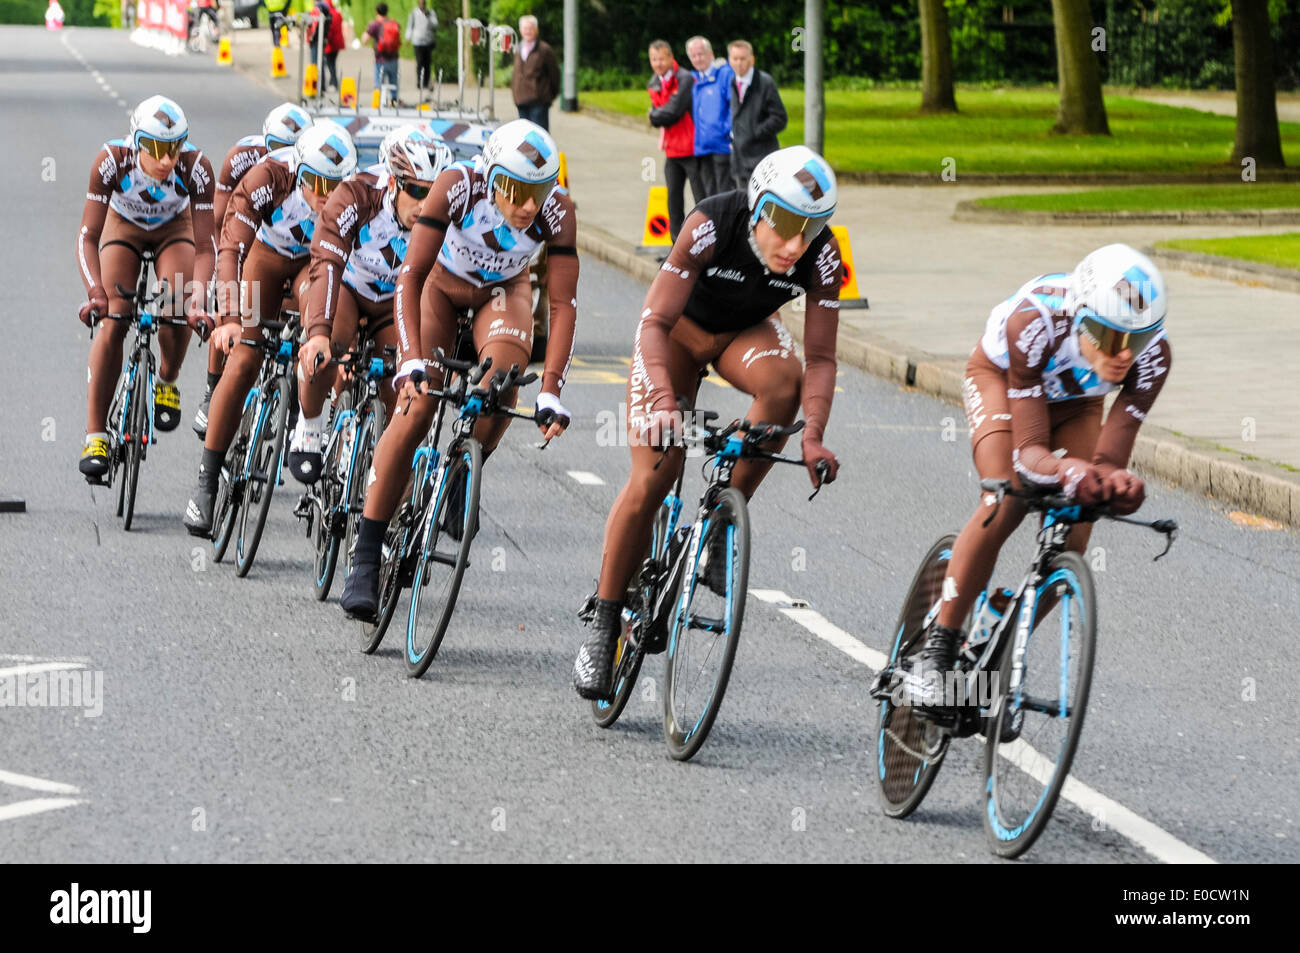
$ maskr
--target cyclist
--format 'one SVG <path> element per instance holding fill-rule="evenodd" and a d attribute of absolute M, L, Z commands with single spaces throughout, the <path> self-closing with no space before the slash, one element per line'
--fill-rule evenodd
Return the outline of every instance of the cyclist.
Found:
<path fill-rule="evenodd" d="M 398 344 L 393 318 L 393 295 L 415 221 L 438 175 L 453 163 L 450 149 L 413 124 L 391 132 L 380 146 L 382 163 L 344 183 L 330 196 L 320 217 L 311 248 L 311 282 L 305 322 L 307 340 L 300 351 L 298 376 L 301 413 L 290 443 L 288 466 L 295 478 L 308 485 L 319 479 L 322 463 L 322 445 L 328 416 L 325 402 L 334 374 L 316 373 L 317 363 L 345 353 L 360 331 L 373 336 L 379 349 Z M 396 401 L 396 390 L 381 389 L 389 420 Z"/>
<path fill-rule="evenodd" d="M 168 308 L 173 314 L 182 309 L 192 328 L 208 330 L 203 290 L 213 274 L 215 251 L 213 224 L 213 175 L 210 163 L 188 139 L 188 122 L 179 105 L 157 94 L 141 102 L 132 112 L 129 137 L 106 142 L 95 158 L 77 241 L 77 263 L 88 297 L 78 316 L 88 327 L 102 317 L 124 318 L 130 314 L 130 305 L 116 290 L 117 285 L 135 290 L 145 250 L 155 253 L 155 274 L 168 282 L 173 298 Z M 87 432 L 78 468 L 90 482 L 98 482 L 108 468 L 107 410 L 121 369 L 123 345 L 129 326 L 125 320 L 108 321 L 90 348 Z M 176 382 L 190 337 L 190 329 L 164 325 L 158 329 L 160 360 L 155 389 L 155 427 L 161 431 L 175 430 L 180 420 L 180 398 Z"/>
<path fill-rule="evenodd" d="M 224 215 L 234 189 L 242 177 L 269 152 L 294 145 L 303 131 L 313 124 L 309 114 L 295 104 L 286 102 L 272 109 L 264 121 L 262 134 L 243 137 L 228 151 L 217 178 L 215 206 L 215 220 L 218 236 L 224 223 Z M 217 347 L 209 350 L 206 390 L 194 420 L 193 429 L 201 439 L 206 435 L 211 396 L 224 365 L 224 355 Z"/>
<path fill-rule="evenodd" d="M 1047 274 L 1034 279 L 993 309 L 965 370 L 964 403 L 971 434 L 973 459 L 980 478 L 1011 480 L 1017 485 L 1051 486 L 1081 504 L 1109 502 L 1111 512 L 1128 515 L 1142 506 L 1145 483 L 1126 469 L 1138 431 L 1164 384 L 1171 366 L 1171 350 L 1164 328 L 1168 297 L 1163 277 L 1150 259 L 1124 244 L 1110 244 L 1088 254 L 1070 274 Z M 966 614 L 987 584 L 1002 545 L 1023 519 L 1025 508 L 1018 499 L 1006 497 L 991 524 L 983 526 L 994 499 L 990 493 L 982 501 L 954 544 L 943 588 L 942 605 L 917 663 L 904 676 L 904 697 L 923 715 L 940 719 L 953 712 L 942 697 L 943 673 L 954 666 Z M 1070 549 L 1084 551 L 1092 525 L 1078 522 L 1070 532 Z M 1118 396 L 1103 425 L 1104 396 L 1118 389 Z"/>
<path fill-rule="evenodd" d="M 550 333 L 537 407 L 541 430 L 547 440 L 562 433 L 571 418 L 559 399 L 571 358 L 575 327 L 578 268 L 575 206 L 565 190 L 558 187 L 559 151 L 552 137 L 538 125 L 519 118 L 494 130 L 481 156 L 454 165 L 439 176 L 417 222 L 395 296 L 400 365 L 396 382 L 407 402 L 385 430 L 376 451 L 351 572 L 340 603 L 349 616 L 370 620 L 376 611 L 381 539 L 405 486 L 414 451 L 430 427 L 436 406 L 416 396 L 427 391 L 425 366 L 437 347 L 452 353 L 461 309 L 473 309 L 473 343 L 479 358 L 491 357 L 496 369 L 529 364 L 533 326 L 529 263 L 538 246 L 547 244 Z M 505 431 L 510 419 L 480 419 L 475 432 L 487 458 Z M 515 405 L 514 389 L 502 395 L 503 406 Z"/>
<path fill-rule="evenodd" d="M 319 123 L 304 132 L 295 145 L 268 154 L 240 181 L 230 200 L 219 251 L 217 297 L 222 324 L 212 335 L 213 346 L 228 354 L 227 366 L 213 393 L 210 418 L 195 492 L 188 503 L 184 523 L 192 535 L 209 535 L 220 465 L 239 424 L 243 403 L 263 364 L 261 347 L 240 347 L 240 340 L 259 343 L 261 320 L 278 320 L 285 299 L 284 290 L 287 282 L 292 309 L 301 311 L 307 288 L 310 244 L 318 215 L 329 195 L 353 172 L 358 157 L 349 133 L 335 123 Z"/>
<path fill-rule="evenodd" d="M 653 515 L 674 481 L 684 453 L 672 434 L 681 427 L 678 395 L 694 401 L 702 372 L 710 362 L 724 379 L 755 398 L 745 417 L 752 421 L 787 426 L 794 421 L 802 401 L 806 422 L 802 438 L 803 457 L 815 486 L 819 461 L 829 464 L 828 482 L 835 477 L 839 463 L 822 442 L 834 392 L 841 261 L 838 244 L 827 226 L 838 199 L 835 175 L 824 159 L 803 145 L 772 152 L 757 165 L 745 192 L 734 190 L 706 198 L 692 211 L 648 292 L 636 335 L 627 392 L 632 471 L 608 517 L 593 626 L 574 663 L 575 688 L 584 698 L 609 700 L 612 662 L 625 590 L 649 545 Z M 806 366 L 777 312 L 784 303 L 806 293 Z M 772 463 L 745 460 L 735 467 L 732 484 L 750 498 Z M 776 452 L 785 442 L 781 438 L 762 445 Z M 657 443 L 668 454 L 663 466 Z"/>

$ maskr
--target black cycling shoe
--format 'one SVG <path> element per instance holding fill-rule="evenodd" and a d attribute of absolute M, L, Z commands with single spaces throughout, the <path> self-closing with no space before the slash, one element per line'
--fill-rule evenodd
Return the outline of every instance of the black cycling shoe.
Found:
<path fill-rule="evenodd" d="M 200 439 L 205 439 L 208 425 L 208 417 L 213 389 L 209 386 L 206 390 L 203 398 L 196 413 L 193 424 L 193 429 Z"/>
<path fill-rule="evenodd" d="M 621 631 L 621 606 L 617 601 L 597 599 L 590 633 L 580 648 L 574 666 L 574 688 L 581 697 L 596 701 L 612 702 L 613 662 L 617 641 Z"/>
<path fill-rule="evenodd" d="M 370 562 L 356 558 L 339 603 L 348 617 L 372 624 L 376 621 L 379 597 L 380 567 L 378 561 Z"/>
<path fill-rule="evenodd" d="M 184 519 L 184 525 L 192 536 L 211 537 L 215 500 L 215 490 L 208 490 L 199 485 L 188 502 Z"/>
<path fill-rule="evenodd" d="M 956 661 L 958 645 L 961 639 L 961 631 L 940 626 L 936 623 L 930 629 L 921 655 L 902 676 L 903 692 L 903 704 L 915 707 L 917 716 L 933 721 L 950 721 L 957 715 L 951 699 L 945 698 L 946 678 Z"/>
<path fill-rule="evenodd" d="M 102 478 L 107 472 L 109 468 L 109 443 L 107 439 L 100 437 L 91 437 L 82 451 L 78 466 L 80 472 L 86 477 L 88 482 L 100 483 Z"/>

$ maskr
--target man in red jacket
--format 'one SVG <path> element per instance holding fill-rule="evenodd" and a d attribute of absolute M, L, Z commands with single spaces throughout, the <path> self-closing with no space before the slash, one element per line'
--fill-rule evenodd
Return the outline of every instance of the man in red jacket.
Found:
<path fill-rule="evenodd" d="M 690 71 L 679 67 L 667 42 L 663 40 L 654 40 L 649 47 L 649 61 L 654 74 L 647 87 L 652 106 L 649 113 L 650 125 L 661 128 L 660 147 L 665 153 L 665 178 L 668 191 L 668 204 L 671 238 L 675 242 L 685 216 L 683 191 L 686 179 L 690 178 L 693 195 L 696 202 L 708 194 L 699 181 L 697 165 L 694 155 L 694 125 L 692 117 L 692 88 L 694 79 Z"/>

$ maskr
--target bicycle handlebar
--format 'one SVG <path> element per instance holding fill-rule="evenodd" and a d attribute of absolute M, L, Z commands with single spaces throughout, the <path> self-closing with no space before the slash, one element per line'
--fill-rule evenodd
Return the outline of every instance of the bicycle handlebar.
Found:
<path fill-rule="evenodd" d="M 1151 521 L 1145 521 L 1111 513 L 1107 503 L 1083 504 L 1064 496 L 1055 488 L 1040 488 L 1030 487 L 1017 491 L 1010 481 L 988 478 L 980 481 L 981 490 L 996 494 L 993 511 L 982 525 L 987 527 L 996 516 L 1003 497 L 1010 496 L 1023 500 L 1030 511 L 1046 512 L 1050 510 L 1078 507 L 1078 516 L 1070 522 L 1093 522 L 1102 518 L 1150 529 L 1167 537 L 1165 549 L 1152 560 L 1157 560 L 1168 553 L 1178 533 L 1177 521 L 1168 518 Z"/>

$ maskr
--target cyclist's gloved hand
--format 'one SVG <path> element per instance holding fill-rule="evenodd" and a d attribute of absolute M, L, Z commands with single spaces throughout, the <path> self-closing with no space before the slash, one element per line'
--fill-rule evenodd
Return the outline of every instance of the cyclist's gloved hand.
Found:
<path fill-rule="evenodd" d="M 568 410 L 562 405 L 557 396 L 543 391 L 538 396 L 536 403 L 535 419 L 546 441 L 564 432 L 571 421 L 571 416 Z"/>
<path fill-rule="evenodd" d="M 397 413 L 404 413 L 410 406 L 412 401 L 428 393 L 426 365 L 422 359 L 415 358 L 404 362 L 398 370 L 394 378 L 393 385 L 400 397 L 405 399 L 405 403 L 397 408 Z"/>
<path fill-rule="evenodd" d="M 311 336 L 301 347 L 299 351 L 299 365 L 297 374 L 300 381 L 311 381 L 325 363 L 330 359 L 331 351 L 331 342 L 328 334 L 319 333 Z"/>
<path fill-rule="evenodd" d="M 199 334 L 200 340 L 208 340 L 216 325 L 216 320 L 211 314 L 201 311 L 191 313 L 187 317 L 187 322 L 192 330 Z"/>
<path fill-rule="evenodd" d="M 1105 479 L 1105 485 L 1109 491 L 1110 507 L 1111 512 L 1117 515 L 1127 515 L 1137 511 L 1145 500 L 1145 485 L 1143 480 L 1124 468 L 1112 472 Z"/>
<path fill-rule="evenodd" d="M 101 291 L 97 290 L 89 295 L 86 303 L 82 305 L 78 313 L 79 320 L 88 327 L 92 326 L 96 317 L 102 318 L 107 314 L 108 306 L 107 296 Z"/>
<path fill-rule="evenodd" d="M 834 481 L 838 472 L 838 461 L 834 454 L 825 447 L 819 439 L 806 434 L 802 440 L 802 453 L 804 462 L 814 487 L 821 485 L 822 481 L 817 471 L 817 464 L 823 460 L 829 468 L 829 472 L 824 482 L 829 483 Z"/>
<path fill-rule="evenodd" d="M 1107 497 L 1107 489 L 1097 468 L 1091 462 L 1078 458 L 1065 457 L 1061 460 L 1058 475 L 1063 495 L 1082 505 L 1088 505 L 1104 501 Z"/>

